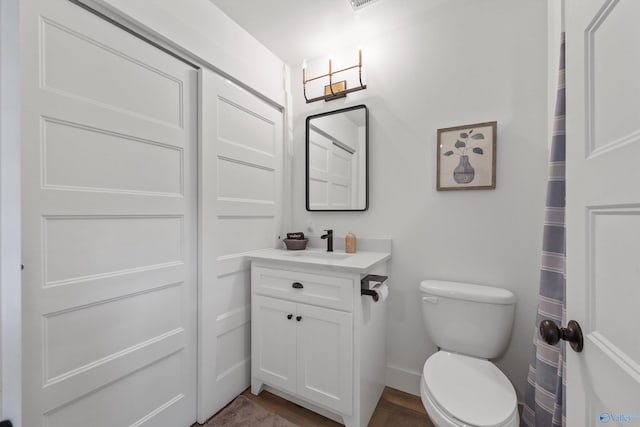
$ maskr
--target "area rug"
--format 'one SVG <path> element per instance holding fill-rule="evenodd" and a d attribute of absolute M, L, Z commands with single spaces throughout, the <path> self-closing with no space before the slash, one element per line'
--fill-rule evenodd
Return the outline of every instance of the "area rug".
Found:
<path fill-rule="evenodd" d="M 204 427 L 299 427 L 276 414 L 268 411 L 244 396 L 239 396 L 219 413 L 212 418 Z"/>

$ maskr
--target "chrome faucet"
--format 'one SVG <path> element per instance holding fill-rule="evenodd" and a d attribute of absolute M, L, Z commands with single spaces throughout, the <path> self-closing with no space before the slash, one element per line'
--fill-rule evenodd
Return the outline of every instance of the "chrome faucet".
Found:
<path fill-rule="evenodd" d="M 327 234 L 321 236 L 321 239 L 327 239 L 327 252 L 333 252 L 333 230 L 331 229 L 327 229 L 329 230 L 325 230 Z"/>

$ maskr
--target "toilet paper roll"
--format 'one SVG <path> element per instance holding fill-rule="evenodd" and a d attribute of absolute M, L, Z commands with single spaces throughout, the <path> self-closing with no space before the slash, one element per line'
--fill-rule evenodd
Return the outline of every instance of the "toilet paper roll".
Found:
<path fill-rule="evenodd" d="M 389 289 L 387 285 L 383 283 L 383 284 L 378 285 L 373 288 L 377 293 L 379 297 L 379 302 L 384 302 L 387 298 L 389 294 Z"/>

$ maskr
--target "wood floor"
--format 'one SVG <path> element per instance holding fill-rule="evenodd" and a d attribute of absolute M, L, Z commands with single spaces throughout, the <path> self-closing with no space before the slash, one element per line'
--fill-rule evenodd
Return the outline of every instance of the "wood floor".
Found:
<path fill-rule="evenodd" d="M 369 423 L 368 427 L 385 427 L 389 426 L 412 427 L 435 427 L 428 417 L 419 396 L 415 396 L 386 386 Z M 241 394 L 268 410 L 302 427 L 339 427 L 343 425 L 265 391 L 258 396 L 254 396 L 248 388 Z M 520 415 L 522 412 L 522 405 L 518 404 Z M 201 427 L 197 423 L 191 427 Z"/>
<path fill-rule="evenodd" d="M 368 426 L 371 427 L 396 426 L 408 427 L 434 427 L 427 415 L 420 398 L 386 386 Z M 247 397 L 269 411 L 273 412 L 294 423 L 304 427 L 338 427 L 342 425 L 263 390 L 259 396 L 254 396 L 248 389 L 243 392 L 243 396 Z"/>
<path fill-rule="evenodd" d="M 386 386 L 369 422 L 369 427 L 386 427 L 391 426 L 414 427 L 435 427 L 427 415 L 419 396 L 415 396 Z M 275 413 L 302 427 L 338 427 L 343 425 L 282 398 L 263 390 L 258 397 L 251 394 L 251 389 L 246 389 L 242 395 L 258 404 L 268 411 Z M 522 421 L 522 405 L 518 404 L 518 410 Z M 197 423 L 190 427 L 202 427 Z"/>

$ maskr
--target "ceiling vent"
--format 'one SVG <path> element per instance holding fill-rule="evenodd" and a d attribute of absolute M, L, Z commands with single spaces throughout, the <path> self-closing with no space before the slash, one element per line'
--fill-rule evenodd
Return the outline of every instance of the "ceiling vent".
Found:
<path fill-rule="evenodd" d="M 356 11 L 361 9 L 377 1 L 378 0 L 347 0 L 351 6 L 354 11 Z"/>

